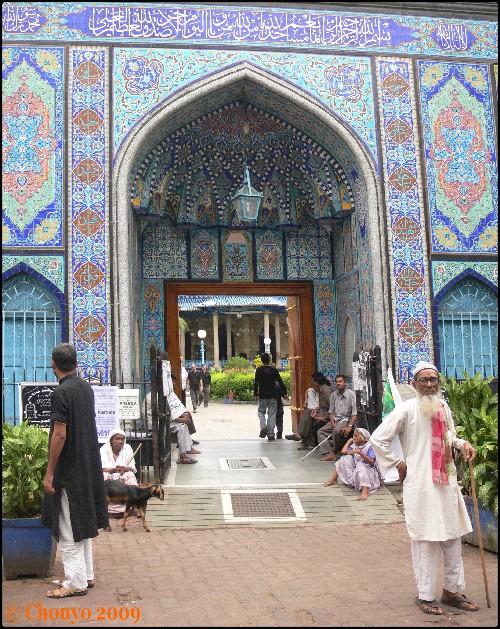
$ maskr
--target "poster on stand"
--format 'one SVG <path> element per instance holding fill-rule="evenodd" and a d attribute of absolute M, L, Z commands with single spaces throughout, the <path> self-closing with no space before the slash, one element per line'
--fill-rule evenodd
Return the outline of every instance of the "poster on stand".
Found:
<path fill-rule="evenodd" d="M 114 386 L 108 386 L 92 385 L 95 401 L 95 415 L 98 439 L 100 443 L 105 443 L 109 438 L 109 434 L 113 429 L 120 428 L 118 410 L 118 387 Z"/>

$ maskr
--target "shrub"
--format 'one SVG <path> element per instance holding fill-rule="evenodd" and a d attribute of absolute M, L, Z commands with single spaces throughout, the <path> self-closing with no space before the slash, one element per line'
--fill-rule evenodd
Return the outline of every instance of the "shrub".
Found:
<path fill-rule="evenodd" d="M 2 427 L 3 438 L 2 443 L 2 512 L 4 517 L 11 518 L 26 518 L 40 515 L 44 493 L 43 483 L 48 461 L 48 432 L 38 426 L 30 425 L 25 421 L 18 426 L 10 426 L 4 423 Z"/>
<path fill-rule="evenodd" d="M 229 391 L 235 393 L 235 400 L 242 401 L 253 401 L 254 371 L 248 372 L 243 372 L 232 370 L 228 372 L 218 373 L 216 372 L 212 373 L 211 392 L 212 399 L 227 399 Z M 280 374 L 288 392 L 290 388 L 290 372 L 284 372 Z"/>
<path fill-rule="evenodd" d="M 242 371 L 252 371 L 253 373 L 253 368 L 248 360 L 242 357 L 233 357 L 229 359 L 223 369 L 224 373 L 225 372 L 233 370 Z"/>
<path fill-rule="evenodd" d="M 453 378 L 446 379 L 441 375 L 441 383 L 448 396 L 448 403 L 452 412 L 458 437 L 469 441 L 477 451 L 476 457 L 473 463 L 474 467 L 474 476 L 478 490 L 478 496 L 486 508 L 491 508 L 498 518 L 498 395 L 491 392 L 490 384 L 492 377 L 485 379 L 477 372 L 472 378 L 463 370 L 465 380 L 457 381 Z M 462 464 L 459 459 L 458 466 L 464 489 L 470 492 L 470 474 L 469 467 Z"/>

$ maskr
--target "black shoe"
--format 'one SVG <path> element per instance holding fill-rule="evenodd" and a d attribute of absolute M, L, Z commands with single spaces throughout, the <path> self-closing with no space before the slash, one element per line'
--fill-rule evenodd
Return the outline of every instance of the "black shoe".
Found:
<path fill-rule="evenodd" d="M 259 435 L 260 438 L 265 438 L 267 435 L 267 431 L 268 433 L 267 427 L 265 427 L 261 429 Z"/>
<path fill-rule="evenodd" d="M 270 441 L 275 440 L 275 437 L 273 436 L 269 436 L 266 438 Z"/>
<path fill-rule="evenodd" d="M 300 436 L 299 438 L 296 434 L 292 433 L 294 434 L 286 435 L 285 434 L 285 439 L 289 440 L 300 441 L 302 440 Z"/>
<path fill-rule="evenodd" d="M 282 433 L 277 433 L 276 435 L 276 439 L 282 439 Z"/>

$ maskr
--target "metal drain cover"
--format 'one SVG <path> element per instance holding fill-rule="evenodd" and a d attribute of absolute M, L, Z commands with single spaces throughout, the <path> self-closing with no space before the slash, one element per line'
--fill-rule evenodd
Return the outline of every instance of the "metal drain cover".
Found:
<path fill-rule="evenodd" d="M 288 493 L 230 493 L 233 513 L 234 517 L 247 517 L 251 518 L 260 517 L 269 517 L 273 518 L 290 517 L 295 517 L 296 515 Z"/>
<path fill-rule="evenodd" d="M 275 468 L 267 457 L 256 457 L 254 458 L 229 458 L 219 459 L 219 462 L 221 470 L 241 471 L 250 470 L 264 470 L 275 469 Z"/>
<path fill-rule="evenodd" d="M 226 459 L 227 463 L 228 469 L 244 469 L 249 468 L 253 469 L 260 468 L 265 468 L 266 466 L 264 462 L 261 458 L 251 458 L 247 459 Z"/>

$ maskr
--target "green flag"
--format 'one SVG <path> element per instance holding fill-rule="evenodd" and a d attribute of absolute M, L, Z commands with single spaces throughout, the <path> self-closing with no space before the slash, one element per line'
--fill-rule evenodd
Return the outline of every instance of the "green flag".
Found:
<path fill-rule="evenodd" d="M 402 399 L 397 388 L 390 368 L 388 368 L 386 384 L 385 385 L 383 395 L 382 421 L 384 421 L 396 406 L 402 403 Z M 384 483 L 398 482 L 399 476 L 396 468 L 393 467 L 388 470 L 384 470 Z M 404 459 L 399 438 L 397 434 L 392 441 L 391 446 L 395 454 L 402 459 Z"/>
<path fill-rule="evenodd" d="M 382 420 L 384 420 L 396 406 L 402 402 L 401 396 L 398 391 L 390 368 L 388 367 L 387 378 L 383 393 L 383 399 Z"/>

